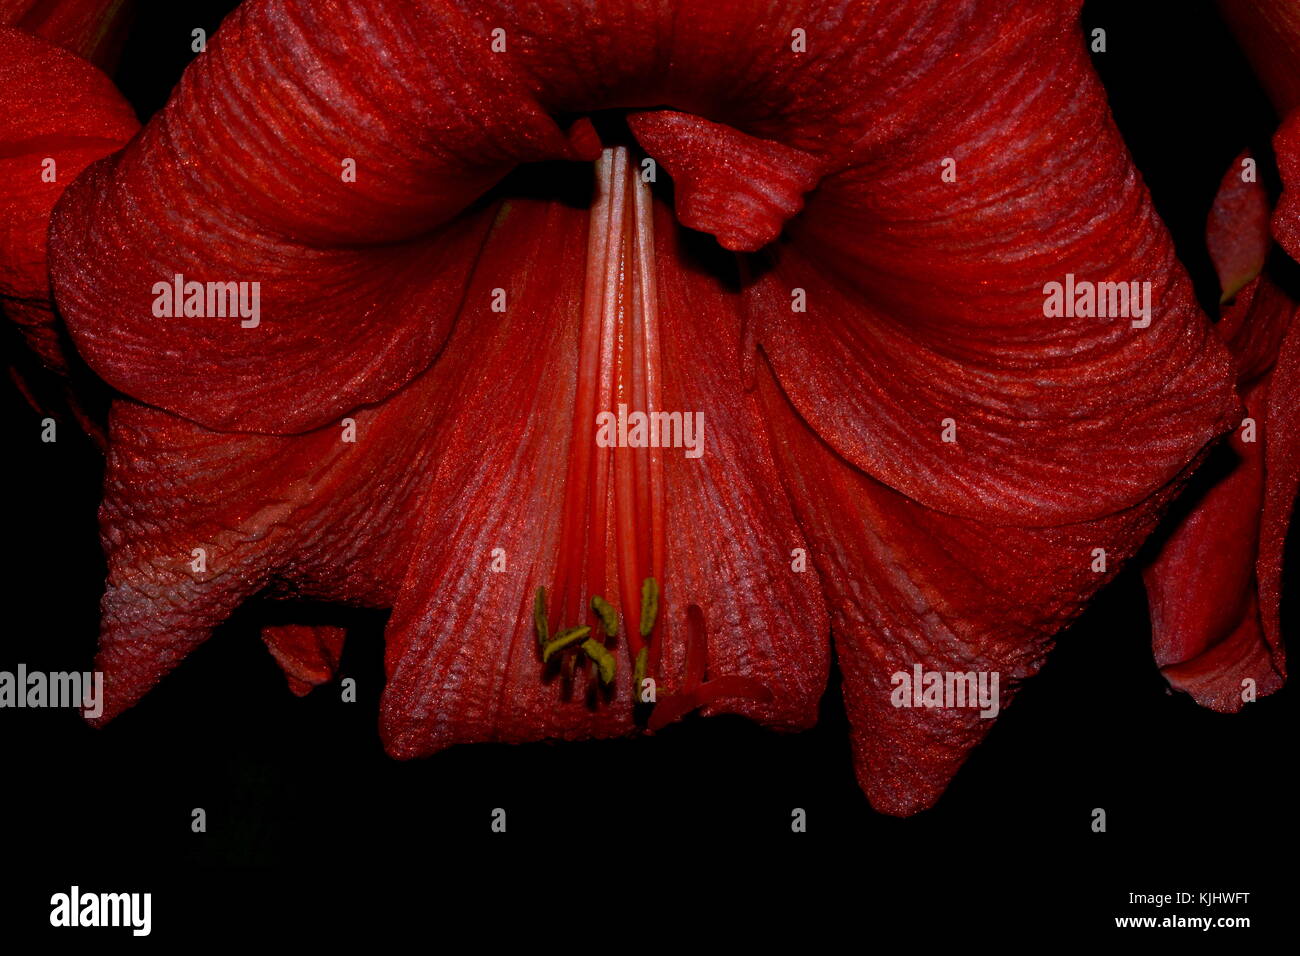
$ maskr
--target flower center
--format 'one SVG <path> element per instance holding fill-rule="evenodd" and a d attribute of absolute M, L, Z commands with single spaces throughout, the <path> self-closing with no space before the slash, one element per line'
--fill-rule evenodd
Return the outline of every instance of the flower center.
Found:
<path fill-rule="evenodd" d="M 652 646 L 664 557 L 664 490 L 662 449 L 644 441 L 610 440 L 608 420 L 617 419 L 615 438 L 624 438 L 628 416 L 640 413 L 642 422 L 655 422 L 660 411 L 661 358 L 654 263 L 652 195 L 625 147 L 605 148 L 596 162 L 596 194 L 591 208 L 577 384 L 559 556 L 548 606 L 546 590 L 539 588 L 535 619 L 541 652 L 548 665 L 558 658 L 567 675 L 584 653 L 603 684 L 612 685 L 616 667 L 609 646 L 617 637 L 621 617 L 627 657 L 633 669 L 633 700 L 655 656 Z"/>

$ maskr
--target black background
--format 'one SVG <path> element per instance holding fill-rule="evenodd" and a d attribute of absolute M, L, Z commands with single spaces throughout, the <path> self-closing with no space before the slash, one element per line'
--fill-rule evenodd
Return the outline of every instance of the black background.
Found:
<path fill-rule="evenodd" d="M 265 608 L 248 606 L 137 706 L 102 731 L 91 731 L 71 712 L 14 710 L 0 714 L 4 861 L 15 881 L 0 907 L 6 932 L 47 925 L 50 894 L 77 882 L 86 890 L 152 890 L 156 935 L 264 920 L 293 930 L 388 926 L 394 918 L 444 919 L 471 897 L 495 903 L 501 885 L 521 879 L 532 902 L 497 912 L 546 927 L 556 912 L 599 943 L 621 943 L 624 916 L 663 945 L 676 941 L 688 911 L 711 911 L 726 885 L 747 886 L 751 903 L 709 916 L 715 931 L 822 908 L 872 923 L 1016 936 L 1027 925 L 1070 936 L 1153 910 L 1126 905 L 1128 892 L 1250 890 L 1250 905 L 1196 913 L 1250 915 L 1252 941 L 1283 926 L 1283 883 L 1271 868 L 1294 853 L 1294 694 L 1291 687 L 1230 717 L 1211 713 L 1169 690 L 1152 662 L 1145 597 L 1131 568 L 1105 590 L 970 758 L 936 808 L 904 821 L 874 813 L 855 784 L 837 686 L 828 689 L 817 729 L 784 738 L 735 719 L 690 720 L 646 740 L 458 748 L 427 760 L 397 763 L 383 754 L 375 724 L 382 681 L 382 614 L 353 612 L 341 673 L 358 679 L 360 700 L 342 704 L 335 684 L 294 699 L 257 633 Z M 1085 6 L 1083 26 L 1107 28 L 1108 52 L 1094 56 L 1120 125 L 1209 311 L 1218 291 L 1203 241 L 1205 217 L 1220 178 L 1244 145 L 1266 159 L 1276 119 L 1210 2 L 1093 1 Z M 82 670 L 93 657 L 103 568 L 95 531 L 99 456 L 67 426 L 57 444 L 39 442 L 39 417 L 6 385 L 0 422 L 10 457 L 6 636 L 0 648 L 0 669 Z M 159 107 L 190 57 L 190 29 L 214 29 L 231 4 L 174 4 L 146 2 L 116 79 L 145 118 Z M 396 881 L 421 901 L 415 909 L 372 910 L 359 893 Z M 833 884 L 853 901 L 844 907 L 806 892 Z M 493 807 L 508 809 L 508 834 L 488 831 Z M 789 832 L 793 807 L 808 810 L 808 833 Z M 208 833 L 191 833 L 190 811 L 207 811 Z M 1095 806 L 1107 811 L 1107 833 L 1089 828 Z M 1297 608 L 1284 606 L 1284 630 L 1293 635 Z M 1287 593 L 1298 594 L 1292 558 Z"/>

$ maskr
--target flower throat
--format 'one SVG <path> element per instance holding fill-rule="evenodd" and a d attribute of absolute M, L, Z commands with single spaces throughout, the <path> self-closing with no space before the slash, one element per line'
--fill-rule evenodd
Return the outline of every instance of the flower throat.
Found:
<path fill-rule="evenodd" d="M 664 556 L 664 473 L 661 447 L 629 447 L 596 440 L 598 418 L 623 405 L 654 418 L 661 408 L 661 350 L 655 275 L 652 195 L 624 147 L 605 148 L 595 165 L 595 196 L 591 207 L 574 412 L 558 558 L 552 588 L 538 587 L 534 607 L 534 624 L 544 665 L 571 677 L 584 658 L 608 695 L 612 695 L 619 657 L 615 644 L 622 629 L 626 659 L 633 669 L 632 700 L 638 700 L 642 681 L 657 663 L 659 648 L 655 639 Z"/>

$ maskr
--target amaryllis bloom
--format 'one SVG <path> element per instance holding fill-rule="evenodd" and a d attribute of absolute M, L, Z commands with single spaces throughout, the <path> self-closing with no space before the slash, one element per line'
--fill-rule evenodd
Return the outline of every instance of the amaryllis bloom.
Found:
<path fill-rule="evenodd" d="M 27 264 L 33 291 L 44 279 L 79 354 L 114 389 L 101 526 L 109 567 L 97 668 L 105 672 L 104 722 L 131 706 L 248 598 L 263 593 L 390 609 L 380 731 L 391 755 L 415 758 L 461 742 L 591 738 L 652 732 L 690 713 L 735 713 L 784 731 L 812 725 L 834 655 L 841 673 L 858 778 L 875 808 L 901 815 L 929 806 L 1088 599 L 1131 558 L 1214 443 L 1243 420 L 1238 367 L 1204 315 L 1111 118 L 1088 58 L 1075 0 L 696 2 L 248 0 L 230 16 L 139 135 L 113 125 L 48 218 L 48 263 Z M 268 627 L 264 639 L 299 693 L 332 677 L 344 635 L 337 627 Z M 38 123 L 55 100 L 22 79 L 52 48 L 9 30 L 0 36 L 20 123 Z M 61 59 L 44 67 L 88 91 L 69 123 L 106 123 L 120 107 L 86 63 Z M 947 701 L 954 675 L 985 691 L 982 700 Z"/>

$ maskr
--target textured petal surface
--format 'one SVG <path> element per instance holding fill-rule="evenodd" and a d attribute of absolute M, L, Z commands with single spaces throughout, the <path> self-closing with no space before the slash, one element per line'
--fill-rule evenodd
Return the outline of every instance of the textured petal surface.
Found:
<path fill-rule="evenodd" d="M 1151 609 L 1155 659 L 1173 686 L 1188 692 L 1202 705 L 1221 711 L 1238 711 L 1247 700 L 1275 691 L 1282 685 L 1286 672 L 1279 618 L 1284 545 L 1300 474 L 1296 450 L 1297 408 L 1296 351 L 1300 336 L 1294 303 L 1262 278 L 1234 306 L 1244 318 L 1231 315 L 1223 321 L 1238 332 L 1229 342 L 1242 357 L 1243 368 L 1251 367 L 1251 351 L 1268 342 L 1272 348 L 1257 376 L 1243 381 L 1248 416 L 1210 472 L 1214 482 L 1199 491 L 1191 513 L 1179 523 L 1144 573 Z M 1243 696 L 1245 680 L 1250 680 L 1251 696 Z"/>
<path fill-rule="evenodd" d="M 1071 11 L 1050 3 L 1012 12 L 969 3 L 919 39 L 920 24 L 902 31 L 884 68 L 902 84 L 881 104 L 877 134 L 859 144 L 854 168 L 826 177 L 754 295 L 759 336 L 783 385 L 805 419 L 846 459 L 913 499 L 935 509 L 996 522 L 1048 525 L 1091 519 L 1135 505 L 1178 474 L 1197 451 L 1227 427 L 1235 405 L 1229 359 L 1196 305 L 1191 287 L 1111 120 Z M 1150 325 L 1110 305 L 1111 314 L 1047 315 L 1048 284 L 1149 282 Z M 939 442 L 947 418 L 957 427 L 957 442 Z M 945 159 L 955 163 L 955 181 L 944 181 Z M 797 290 L 806 294 L 806 314 L 795 310 Z M 925 121 L 940 113 L 954 119 L 941 125 Z"/>
<path fill-rule="evenodd" d="M 87 165 L 123 146 L 139 127 L 132 110 L 103 73 L 79 57 L 22 31 L 0 27 L 0 95 L 6 104 L 0 114 L 0 298 L 9 317 L 19 323 L 30 346 L 48 366 L 63 369 L 67 364 L 52 308 L 46 257 L 50 213 L 60 195 Z"/>
<path fill-rule="evenodd" d="M 518 162 L 577 156 L 571 142 L 490 53 L 429 57 L 428 37 L 453 47 L 479 37 L 472 22 L 447 5 L 419 6 L 398 17 L 387 4 L 351 3 L 327 7 L 288 1 L 243 4 L 186 73 L 173 98 L 124 154 L 96 167 L 70 190 L 55 216 L 52 267 L 59 304 L 81 352 L 110 385 L 211 427 L 290 432 L 317 426 L 360 404 L 384 398 L 425 368 L 451 328 L 478 245 L 463 219 L 448 221 Z M 157 316 L 155 285 L 179 274 L 192 282 L 260 282 L 260 314 L 255 328 L 232 316 Z M 345 161 L 355 162 L 355 181 L 349 181 Z"/>
<path fill-rule="evenodd" d="M 674 178 L 678 219 L 688 227 L 714 234 L 725 249 L 755 251 L 777 238 L 787 221 L 803 208 L 803 196 L 818 183 L 817 164 L 809 154 L 770 141 L 748 136 L 730 127 L 687 114 L 670 111 L 656 111 L 630 115 L 628 124 L 640 143 Z"/>
<path fill-rule="evenodd" d="M 1211 209 L 1206 231 L 1207 246 L 1219 279 L 1223 300 L 1227 301 L 1258 275 L 1263 267 L 1272 244 L 1269 227 L 1271 212 L 1267 193 L 1253 171 L 1247 179 L 1246 171 L 1255 161 L 1248 150 L 1240 154 L 1225 174 Z"/>
<path fill-rule="evenodd" d="M 1256 566 L 1263 627 L 1275 668 L 1285 676 L 1283 639 L 1279 614 L 1286 543 L 1300 492 L 1300 308 L 1292 316 L 1268 385 L 1268 404 L 1266 413 L 1265 484 L 1260 533 L 1260 552 Z"/>
<path fill-rule="evenodd" d="M 1136 551 L 1174 489 L 1163 489 L 1138 508 L 1088 522 L 1049 528 L 1014 528 L 946 515 L 917 504 L 852 467 L 810 431 L 769 376 L 764 376 L 763 393 L 778 455 L 828 599 L 858 778 L 876 810 L 904 816 L 933 804 L 974 745 L 982 739 L 993 723 L 973 707 L 898 707 L 892 700 L 895 673 L 912 675 L 914 666 L 942 674 L 997 674 L 1000 706 L 1010 702 L 1019 684 L 1039 670 L 1056 632 L 1080 612 L 1091 595 Z"/>
<path fill-rule="evenodd" d="M 110 421 L 110 449 L 100 523 L 109 569 L 97 666 L 105 675 L 105 722 L 130 706 L 207 637 L 245 599 L 263 590 L 373 607 L 391 606 L 411 545 L 415 513 L 433 465 L 422 435 L 432 422 L 418 383 L 382 407 L 357 412 L 353 442 L 344 421 L 301 436 L 283 437 L 214 433 L 170 414 L 125 400 L 114 404 Z"/>
<path fill-rule="evenodd" d="M 1272 224 L 1274 237 L 1293 259 L 1300 261 L 1300 108 L 1289 113 L 1274 137 L 1273 146 L 1283 184 L 1283 192 L 1275 209 Z"/>
<path fill-rule="evenodd" d="M 692 678 L 690 607 L 699 607 L 707 649 L 698 677 L 708 683 L 732 676 L 770 691 L 771 700 L 724 696 L 706 707 L 705 713 L 738 712 L 767 724 L 790 729 L 812 726 L 829 667 L 828 620 L 813 568 L 798 569 L 796 556 L 809 548 L 785 498 L 749 370 L 754 357 L 743 335 L 739 303 L 721 282 L 695 267 L 664 209 L 660 225 L 660 293 L 664 305 L 665 407 L 702 411 L 707 430 L 705 455 L 698 461 L 674 454 L 666 457 L 669 538 L 666 594 L 672 606 L 660 669 L 670 691 L 701 693 Z"/>
<path fill-rule="evenodd" d="M 571 444 L 587 213 L 552 205 L 513 203 L 484 249 L 468 301 L 472 303 L 433 373 L 440 426 L 430 440 L 443 451 L 433 489 L 465 489 L 431 502 L 389 628 L 382 729 L 390 752 L 407 758 L 456 743 L 616 735 L 633 731 L 630 668 L 621 663 L 610 700 L 585 696 L 582 683 L 543 674 L 530 610 L 536 589 L 556 574 Z M 657 223 L 659 288 L 664 341 L 665 407 L 703 411 L 707 430 L 706 453 L 694 461 L 677 452 L 665 456 L 667 546 L 656 672 L 662 696 L 687 695 L 690 709 L 740 713 L 781 729 L 811 726 L 827 673 L 826 621 L 814 575 L 790 573 L 789 554 L 803 544 L 765 446 L 754 400 L 741 389 L 737 302 L 716 279 L 683 263 L 671 217 L 661 208 Z M 527 305 L 495 315 L 488 310 L 486 291 L 507 282 L 507 298 Z M 703 678 L 732 679 L 715 698 L 694 693 Z M 611 563 L 597 592 L 616 596 L 619 587 Z M 689 674 L 691 653 L 708 662 L 707 673 Z M 704 633 L 696 633 L 687 620 L 692 608 L 703 618 Z M 504 551 L 505 570 L 491 572 L 492 554 Z"/>
<path fill-rule="evenodd" d="M 1202 495 L 1191 514 L 1178 525 L 1144 573 L 1150 603 L 1154 658 L 1173 687 L 1189 692 L 1201 705 L 1222 711 L 1236 711 L 1243 705 L 1242 680 L 1250 678 L 1264 694 L 1280 687 L 1280 676 L 1274 669 L 1261 631 L 1254 565 L 1258 551 L 1263 472 L 1262 451 L 1234 440 L 1232 447 L 1239 460 L 1230 463 L 1231 472 Z"/>

